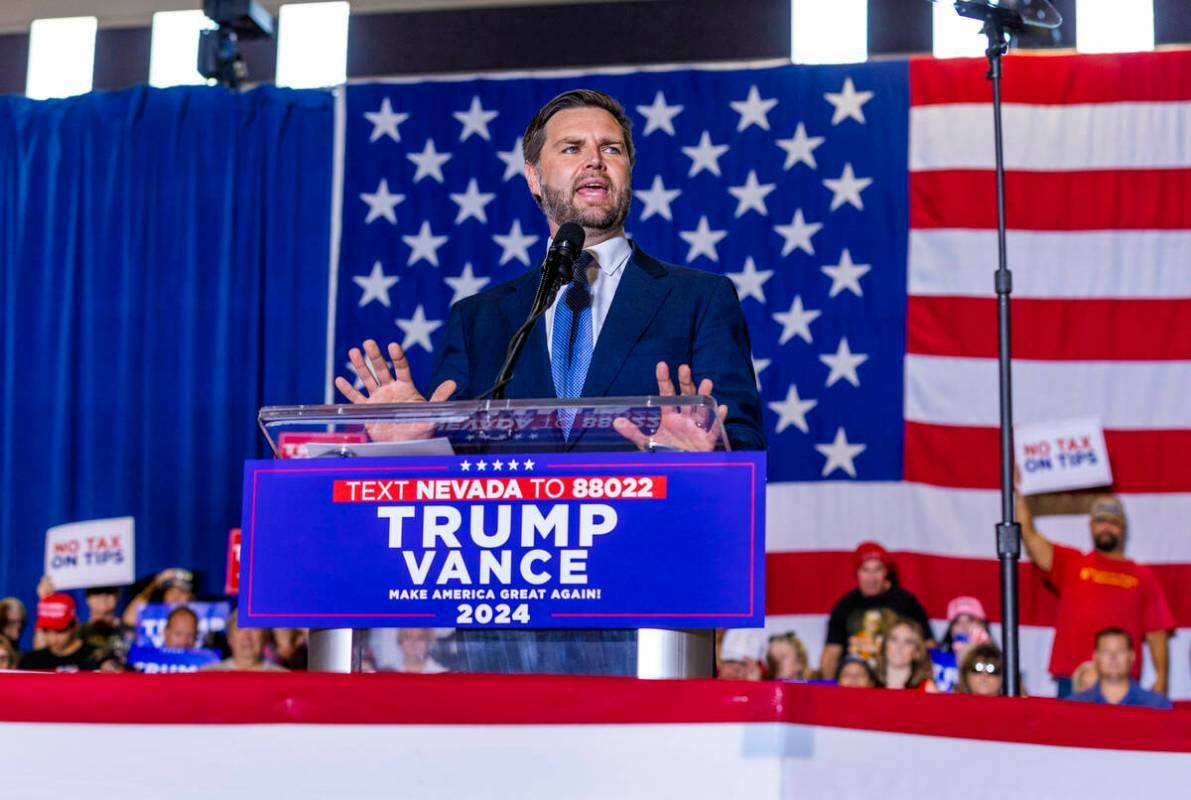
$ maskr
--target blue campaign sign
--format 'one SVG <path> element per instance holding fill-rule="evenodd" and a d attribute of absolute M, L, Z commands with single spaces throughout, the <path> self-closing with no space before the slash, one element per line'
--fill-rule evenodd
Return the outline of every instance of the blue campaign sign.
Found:
<path fill-rule="evenodd" d="M 207 649 L 183 649 L 150 647 L 135 645 L 128 651 L 127 662 L 129 667 L 136 671 L 148 674 L 194 672 L 209 664 L 220 661 L 220 657 L 217 652 Z"/>
<path fill-rule="evenodd" d="M 147 604 L 141 608 L 137 618 L 136 645 L 157 648 L 164 644 L 164 632 L 170 613 L 179 606 L 166 604 Z M 230 613 L 230 603 L 225 601 L 207 602 L 196 601 L 183 604 L 196 615 L 198 640 L 200 644 L 204 643 L 209 635 L 223 633 L 226 629 L 227 619 Z"/>
<path fill-rule="evenodd" d="M 246 462 L 243 519 L 240 625 L 262 627 L 454 627 L 517 628 L 762 627 L 764 620 L 765 453 L 633 453 L 599 453 L 254 461 Z"/>

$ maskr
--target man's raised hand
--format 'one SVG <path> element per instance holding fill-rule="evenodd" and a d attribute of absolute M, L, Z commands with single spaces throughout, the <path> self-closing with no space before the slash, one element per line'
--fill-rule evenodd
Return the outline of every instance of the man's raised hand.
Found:
<path fill-rule="evenodd" d="M 615 430 L 642 450 L 658 446 L 686 451 L 710 451 L 715 449 L 722 437 L 722 424 L 727 414 L 727 406 L 720 405 L 713 416 L 703 407 L 685 408 L 663 407 L 658 427 L 652 435 L 646 434 L 628 418 L 617 418 L 613 423 Z M 656 369 L 659 396 L 674 396 L 679 393 L 684 396 L 711 396 L 714 382 L 704 378 L 696 388 L 690 367 L 683 363 L 678 370 L 678 391 L 671 379 L 669 367 L 665 362 L 658 362 Z"/>
<path fill-rule="evenodd" d="M 400 346 L 392 341 L 387 346 L 393 369 L 390 373 L 389 365 L 375 340 L 369 339 L 364 342 L 363 352 L 358 348 L 350 348 L 348 355 L 365 391 L 360 393 L 349 380 L 338 376 L 334 382 L 338 390 L 353 404 L 387 404 L 425 402 L 426 398 L 419 392 L 413 380 L 408 361 Z M 373 441 L 397 441 L 427 438 L 433 434 L 435 427 L 432 423 L 388 423 L 367 425 L 367 430 Z M 431 395 L 430 403 L 448 400 L 457 388 L 454 381 L 448 380 L 438 386 Z"/>

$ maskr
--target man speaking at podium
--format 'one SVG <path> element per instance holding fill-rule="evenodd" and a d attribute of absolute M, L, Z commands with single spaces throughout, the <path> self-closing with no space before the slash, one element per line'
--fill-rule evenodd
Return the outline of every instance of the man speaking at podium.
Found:
<path fill-rule="evenodd" d="M 707 424 L 682 414 L 662 414 L 660 427 L 649 437 L 626 418 L 615 421 L 616 430 L 639 448 L 660 446 L 693 451 L 714 449 L 723 426 L 734 449 L 764 449 L 765 443 L 748 333 L 734 286 L 725 276 L 659 262 L 625 237 L 624 224 L 631 205 L 631 175 L 635 157 L 629 120 L 617 100 L 594 90 L 572 90 L 559 95 L 537 112 L 523 136 L 524 170 L 530 191 L 547 218 L 552 240 L 565 223 L 578 223 L 585 234 L 574 280 L 563 286 L 532 331 L 504 392 L 508 398 L 714 394 L 719 403 L 718 418 Z M 540 268 L 458 302 L 452 309 L 442 340 L 430 401 L 476 398 L 495 384 L 513 334 L 530 313 L 541 275 Z M 386 346 L 393 371 L 376 342 L 367 339 L 362 350 L 353 347 L 348 354 L 365 387 L 365 395 L 340 376 L 335 385 L 352 403 L 399 403 L 425 400 L 414 385 L 405 355 L 395 342 Z"/>

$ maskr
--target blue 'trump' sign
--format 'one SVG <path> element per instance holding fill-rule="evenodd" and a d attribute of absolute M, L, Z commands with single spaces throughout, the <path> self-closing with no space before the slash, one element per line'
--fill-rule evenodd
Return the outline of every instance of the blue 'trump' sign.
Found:
<path fill-rule="evenodd" d="M 496 627 L 519 628 L 761 627 L 763 622 L 765 453 L 552 453 L 521 456 L 458 456 L 246 462 L 239 622 L 246 627 Z"/>

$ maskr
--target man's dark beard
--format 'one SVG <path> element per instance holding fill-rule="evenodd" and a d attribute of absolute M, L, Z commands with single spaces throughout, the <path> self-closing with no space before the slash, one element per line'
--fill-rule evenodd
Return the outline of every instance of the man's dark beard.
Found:
<path fill-rule="evenodd" d="M 1094 547 L 1099 551 L 1109 553 L 1117 549 L 1120 539 L 1113 534 L 1105 534 L 1094 535 L 1093 540 Z"/>
<path fill-rule="evenodd" d="M 587 230 L 606 231 L 619 229 L 623 224 L 630 209 L 632 196 L 631 188 L 626 187 L 618 192 L 610 187 L 614 206 L 609 210 L 590 208 L 582 212 L 572 202 L 573 193 L 559 191 L 542 184 L 542 208 L 547 217 L 559 225 L 569 222 L 576 222 Z"/>

